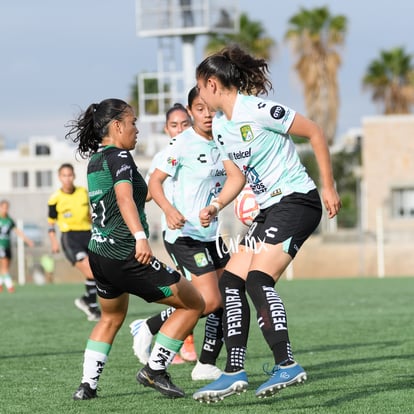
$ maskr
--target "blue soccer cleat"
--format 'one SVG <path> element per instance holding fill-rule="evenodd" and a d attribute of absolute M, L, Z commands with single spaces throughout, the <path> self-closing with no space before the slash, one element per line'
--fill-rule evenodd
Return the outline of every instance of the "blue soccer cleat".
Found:
<path fill-rule="evenodd" d="M 245 371 L 242 370 L 234 373 L 224 373 L 216 380 L 202 388 L 193 394 L 193 398 L 198 401 L 208 403 L 213 402 L 217 402 L 231 395 L 244 393 L 248 386 L 248 379 Z"/>
<path fill-rule="evenodd" d="M 262 384 L 256 391 L 256 397 L 260 398 L 264 398 L 275 394 L 281 389 L 287 386 L 302 382 L 306 380 L 307 378 L 306 372 L 304 370 L 299 364 L 295 363 L 291 365 L 285 366 L 275 365 L 271 372 L 267 372 L 270 376 L 269 380 Z"/>

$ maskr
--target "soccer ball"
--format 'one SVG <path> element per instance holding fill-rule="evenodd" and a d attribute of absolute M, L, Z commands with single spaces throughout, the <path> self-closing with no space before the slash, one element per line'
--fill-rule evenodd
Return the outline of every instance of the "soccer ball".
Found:
<path fill-rule="evenodd" d="M 249 185 L 246 185 L 239 194 L 234 201 L 234 211 L 236 216 L 244 225 L 249 226 L 251 225 L 254 219 L 259 213 L 260 210 L 258 205 L 254 194 Z"/>

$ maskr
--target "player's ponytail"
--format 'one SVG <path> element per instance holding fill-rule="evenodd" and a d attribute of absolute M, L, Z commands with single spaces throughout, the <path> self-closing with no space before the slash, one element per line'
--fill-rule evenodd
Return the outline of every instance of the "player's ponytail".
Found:
<path fill-rule="evenodd" d="M 112 120 L 122 120 L 126 110 L 132 108 L 127 103 L 119 99 L 107 99 L 97 103 L 90 104 L 84 112 L 80 114 L 78 118 L 69 122 L 66 127 L 71 128 L 64 138 L 69 139 L 78 144 L 78 152 L 82 158 L 87 158 L 98 150 L 103 138 L 108 134 L 109 129 L 109 125 Z"/>
<path fill-rule="evenodd" d="M 196 70 L 196 78 L 206 80 L 214 75 L 222 84 L 226 88 L 236 87 L 240 91 L 249 95 L 254 95 L 267 94 L 272 88 L 272 84 L 268 77 L 268 65 L 264 59 L 254 57 L 244 51 L 237 45 L 232 45 L 223 49 L 219 52 L 211 55 L 199 64 Z"/>

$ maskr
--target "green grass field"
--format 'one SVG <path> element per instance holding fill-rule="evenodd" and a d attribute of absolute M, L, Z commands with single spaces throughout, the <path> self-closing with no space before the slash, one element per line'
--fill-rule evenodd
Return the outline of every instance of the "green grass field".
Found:
<path fill-rule="evenodd" d="M 80 383 L 84 347 L 92 325 L 73 305 L 73 300 L 83 292 L 82 285 L 17 286 L 16 294 L 0 293 L 1 327 L 0 354 L 0 413 L 152 413 L 156 414 L 195 413 L 297 413 L 414 413 L 414 333 L 413 314 L 414 278 L 381 279 L 282 281 L 277 285 L 288 312 L 291 339 L 296 360 L 307 370 L 308 378 L 305 384 L 290 387 L 271 398 L 261 400 L 254 396 L 255 389 L 267 378 L 262 369 L 263 363 L 272 362 L 271 354 L 264 342 L 253 315 L 247 355 L 246 369 L 249 377 L 249 388 L 247 392 L 215 404 L 201 404 L 192 399 L 192 393 L 207 382 L 192 382 L 190 376 L 192 364 L 172 366 L 170 372 L 175 383 L 186 390 L 188 397 L 171 401 L 155 391 L 137 384 L 135 375 L 140 365 L 131 350 L 132 341 L 127 324 L 134 319 L 147 317 L 162 307 L 156 304 L 147 304 L 139 298 L 131 297 L 129 314 L 117 337 L 100 381 L 99 399 L 87 401 L 72 401 L 71 396 Z M 202 320 L 196 329 L 196 341 L 199 347 L 204 323 Z M 224 367 L 224 349 L 218 365 Z"/>

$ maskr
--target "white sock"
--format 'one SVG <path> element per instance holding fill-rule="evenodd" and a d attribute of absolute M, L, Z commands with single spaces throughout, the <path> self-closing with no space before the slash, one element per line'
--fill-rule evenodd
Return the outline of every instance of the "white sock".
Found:
<path fill-rule="evenodd" d="M 99 352 L 87 349 L 85 349 L 84 355 L 83 372 L 82 383 L 88 383 L 92 389 L 96 389 L 99 378 L 103 370 L 108 357 L 106 354 Z"/>
<path fill-rule="evenodd" d="M 148 363 L 149 367 L 155 371 L 164 370 L 170 365 L 173 359 L 176 354 L 173 350 L 167 349 L 163 346 L 156 342 L 153 347 Z"/>
<path fill-rule="evenodd" d="M 162 370 L 166 370 L 171 363 L 173 359 L 176 354 L 180 349 L 183 343 L 183 341 L 167 337 L 167 336 L 160 332 L 158 334 L 149 359 L 148 364 L 150 368 L 156 371 Z"/>

